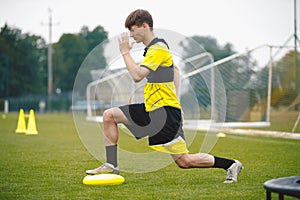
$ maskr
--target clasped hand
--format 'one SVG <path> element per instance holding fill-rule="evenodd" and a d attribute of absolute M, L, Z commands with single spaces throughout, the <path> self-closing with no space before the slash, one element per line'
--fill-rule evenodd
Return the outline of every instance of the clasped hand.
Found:
<path fill-rule="evenodd" d="M 125 32 L 121 34 L 119 38 L 119 47 L 120 51 L 122 54 L 123 55 L 129 53 L 133 46 L 134 42 L 130 43 L 129 42 L 129 37 L 128 33 Z"/>

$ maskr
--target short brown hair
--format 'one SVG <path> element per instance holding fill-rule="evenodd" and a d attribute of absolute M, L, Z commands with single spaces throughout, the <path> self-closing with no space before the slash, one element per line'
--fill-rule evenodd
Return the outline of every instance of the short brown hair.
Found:
<path fill-rule="evenodd" d="M 133 11 L 127 18 L 125 22 L 125 26 L 128 30 L 129 29 L 134 25 L 140 26 L 144 23 L 147 23 L 151 29 L 152 31 L 153 27 L 153 20 L 151 14 L 147 11 L 142 9 L 138 9 L 138 10 Z"/>

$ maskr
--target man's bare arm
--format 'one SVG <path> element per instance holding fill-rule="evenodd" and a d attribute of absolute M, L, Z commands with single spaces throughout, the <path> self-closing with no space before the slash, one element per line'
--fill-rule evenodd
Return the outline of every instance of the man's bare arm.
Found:
<path fill-rule="evenodd" d="M 180 99 L 180 68 L 178 66 L 174 65 L 174 83 L 176 91 L 176 94 L 179 101 Z"/>
<path fill-rule="evenodd" d="M 140 66 L 136 64 L 132 57 L 130 53 L 130 51 L 132 48 L 132 44 L 129 43 L 129 37 L 127 33 L 122 33 L 119 39 L 119 46 L 120 52 L 121 52 L 127 69 L 129 73 L 135 82 L 138 82 L 145 78 L 150 72 L 150 70 L 146 68 Z"/>

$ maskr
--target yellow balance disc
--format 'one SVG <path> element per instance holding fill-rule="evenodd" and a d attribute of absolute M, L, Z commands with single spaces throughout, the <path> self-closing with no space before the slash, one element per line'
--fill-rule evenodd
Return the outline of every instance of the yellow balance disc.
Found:
<path fill-rule="evenodd" d="M 89 175 L 85 176 L 83 180 L 83 184 L 88 185 L 119 185 L 123 183 L 124 183 L 125 180 L 123 176 L 114 174 L 100 174 L 96 175 Z"/>

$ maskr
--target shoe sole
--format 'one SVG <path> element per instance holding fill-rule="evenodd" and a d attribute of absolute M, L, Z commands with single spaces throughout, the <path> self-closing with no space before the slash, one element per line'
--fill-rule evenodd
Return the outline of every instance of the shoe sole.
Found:
<path fill-rule="evenodd" d="M 106 172 L 100 173 L 102 172 L 98 173 L 94 173 L 88 172 L 86 171 L 87 176 L 88 175 L 92 175 L 105 174 L 114 174 L 119 175 L 119 171 L 118 170 L 114 170 L 111 172 Z"/>

